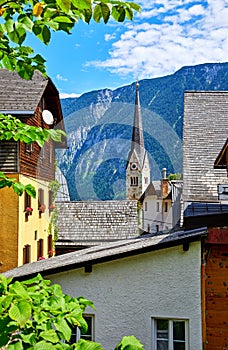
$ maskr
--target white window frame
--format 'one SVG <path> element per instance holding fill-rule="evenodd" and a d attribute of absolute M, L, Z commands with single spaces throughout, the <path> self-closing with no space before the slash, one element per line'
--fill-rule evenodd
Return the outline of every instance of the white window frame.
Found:
<path fill-rule="evenodd" d="M 185 324 L 185 350 L 190 350 L 189 341 L 189 321 L 188 319 L 180 318 L 160 317 L 153 317 L 152 320 L 152 346 L 151 350 L 157 350 L 157 320 L 167 320 L 168 322 L 168 350 L 174 350 L 173 335 L 173 322 L 175 321 L 180 322 L 184 322 Z"/>

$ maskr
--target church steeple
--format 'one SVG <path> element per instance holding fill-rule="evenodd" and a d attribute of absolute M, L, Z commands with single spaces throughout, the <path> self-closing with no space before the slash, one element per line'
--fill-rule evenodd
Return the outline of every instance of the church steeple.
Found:
<path fill-rule="evenodd" d="M 139 93 L 139 84 L 137 81 L 136 86 L 136 94 L 135 101 L 134 120 L 132 136 L 132 143 L 131 150 L 135 149 L 137 146 L 140 151 L 140 148 L 144 149 L 144 140 L 142 122 L 141 111 Z"/>
<path fill-rule="evenodd" d="M 132 136 L 131 147 L 128 158 L 128 162 L 126 172 L 126 193 L 127 199 L 139 199 L 145 190 L 148 185 L 150 181 L 150 172 L 148 156 L 144 146 L 144 141 L 142 121 L 140 102 L 139 93 L 139 84 L 140 83 L 136 82 L 136 92 L 135 103 L 134 116 Z"/>

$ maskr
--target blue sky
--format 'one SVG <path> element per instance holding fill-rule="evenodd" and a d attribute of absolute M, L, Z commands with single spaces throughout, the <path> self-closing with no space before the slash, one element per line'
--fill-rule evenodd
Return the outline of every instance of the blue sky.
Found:
<path fill-rule="evenodd" d="M 73 97 L 88 91 L 104 88 L 114 89 L 131 83 L 137 79 L 153 78 L 173 73 L 183 66 L 211 62 L 228 62 L 228 0 L 205 0 L 200 1 L 184 0 L 142 0 L 137 2 L 142 6 L 142 12 L 136 15 L 134 20 L 121 24 L 111 21 L 106 25 L 92 22 L 88 25 L 81 22 L 76 26 L 71 35 L 63 33 L 54 33 L 50 45 L 46 47 L 36 41 L 31 42 L 36 50 L 42 54 L 47 61 L 48 73 L 60 92 L 61 97 Z"/>

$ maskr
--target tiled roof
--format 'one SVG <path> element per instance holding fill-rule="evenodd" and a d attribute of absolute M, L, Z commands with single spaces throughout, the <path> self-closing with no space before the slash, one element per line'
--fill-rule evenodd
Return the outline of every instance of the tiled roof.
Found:
<path fill-rule="evenodd" d="M 0 69 L 0 111 L 2 112 L 6 111 L 10 112 L 15 111 L 34 111 L 38 104 L 49 81 L 49 79 L 43 77 L 40 72 L 36 71 L 35 72 L 32 80 L 27 80 L 20 78 L 16 72 L 11 72 L 5 69 Z"/>
<path fill-rule="evenodd" d="M 170 233 L 155 235 L 148 235 L 134 239 L 125 240 L 112 243 L 108 243 L 102 246 L 97 246 L 70 253 L 65 254 L 40 261 L 24 265 L 4 273 L 6 277 L 22 278 L 27 278 L 38 273 L 44 275 L 48 275 L 64 271 L 80 268 L 85 266 L 92 265 L 106 261 L 110 261 L 130 256 L 141 254 L 152 251 L 166 248 L 179 245 L 184 243 L 198 240 L 207 234 L 206 228 L 202 228 L 198 229 L 186 231 L 181 231 Z"/>
<path fill-rule="evenodd" d="M 184 111 L 183 157 L 183 179 L 184 183 L 183 190 L 183 199 L 185 202 L 198 201 L 218 201 L 217 184 L 227 183 L 227 175 L 225 169 L 214 169 L 214 164 L 215 160 L 222 148 L 227 138 L 228 132 L 228 91 L 202 91 L 200 92 L 185 92 Z"/>
<path fill-rule="evenodd" d="M 105 242 L 136 237 L 138 234 L 138 224 L 137 201 L 133 200 L 115 201 L 90 201 L 68 202 L 61 202 L 57 203 L 59 215 L 58 222 L 58 239 L 56 246 L 66 245 L 84 246 L 88 246 L 100 244 Z"/>

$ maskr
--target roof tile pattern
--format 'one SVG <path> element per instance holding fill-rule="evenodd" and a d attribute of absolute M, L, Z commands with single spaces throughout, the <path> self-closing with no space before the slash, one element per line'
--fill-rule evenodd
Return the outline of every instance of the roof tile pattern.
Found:
<path fill-rule="evenodd" d="M 137 201 L 133 200 L 127 200 L 117 201 L 99 201 L 61 202 L 57 203 L 59 212 L 58 227 L 58 239 L 57 246 L 63 244 L 67 241 L 68 244 L 72 243 L 72 245 L 96 245 L 105 242 L 131 238 L 138 236 L 138 226 Z"/>
<path fill-rule="evenodd" d="M 227 178 L 226 171 L 222 169 L 214 169 L 214 162 L 225 142 L 227 138 L 228 130 L 228 91 L 202 91 L 200 92 L 186 92 L 184 106 L 184 125 L 183 148 L 183 178 L 184 182 L 183 193 L 183 199 L 188 202 L 191 201 L 215 201 L 218 199 L 217 184 L 227 183 Z"/>
<path fill-rule="evenodd" d="M 36 71 L 33 76 L 32 80 L 27 80 L 23 79 L 15 72 L 11 72 L 5 69 L 0 69 L 0 111 L 34 111 L 37 106 L 42 95 L 48 83 L 48 79 L 42 76 L 40 72 Z"/>

